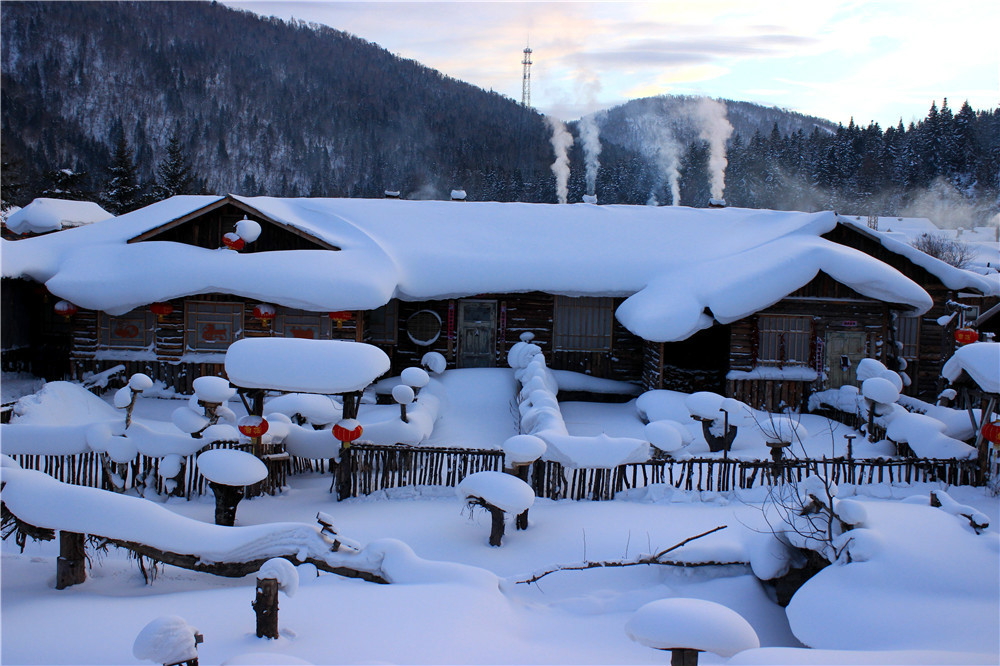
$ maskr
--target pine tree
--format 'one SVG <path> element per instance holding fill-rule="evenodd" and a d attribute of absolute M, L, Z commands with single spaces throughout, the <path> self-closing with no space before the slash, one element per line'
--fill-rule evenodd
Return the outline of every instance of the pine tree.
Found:
<path fill-rule="evenodd" d="M 138 181 L 137 172 L 132 152 L 123 133 L 119 133 L 117 142 L 111 163 L 107 170 L 108 178 L 105 185 L 105 189 L 101 196 L 102 203 L 107 210 L 115 215 L 121 215 L 145 205 L 145 198 L 142 187 Z"/>
<path fill-rule="evenodd" d="M 93 196 L 86 186 L 88 173 L 76 171 L 69 168 L 56 169 L 45 172 L 44 177 L 46 184 L 41 193 L 42 197 L 59 199 L 78 200 L 90 200 Z"/>
<path fill-rule="evenodd" d="M 157 184 L 155 188 L 155 197 L 157 201 L 178 195 L 189 194 L 193 191 L 195 179 L 185 158 L 176 128 L 168 140 L 166 151 L 166 156 L 157 167 Z"/>

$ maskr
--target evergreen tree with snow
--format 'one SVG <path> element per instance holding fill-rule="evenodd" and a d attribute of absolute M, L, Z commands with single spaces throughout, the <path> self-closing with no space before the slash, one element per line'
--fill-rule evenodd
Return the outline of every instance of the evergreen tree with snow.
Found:
<path fill-rule="evenodd" d="M 101 197 L 101 203 L 108 211 L 117 216 L 137 209 L 146 204 L 146 198 L 139 182 L 132 151 L 128 144 L 123 132 L 119 132 L 117 141 L 110 165 L 107 170 L 108 177 Z"/>
<path fill-rule="evenodd" d="M 155 199 L 160 200 L 178 195 L 189 194 L 194 190 L 195 178 L 187 161 L 176 129 L 168 140 L 165 157 L 157 167 L 157 182 L 155 190 Z"/>

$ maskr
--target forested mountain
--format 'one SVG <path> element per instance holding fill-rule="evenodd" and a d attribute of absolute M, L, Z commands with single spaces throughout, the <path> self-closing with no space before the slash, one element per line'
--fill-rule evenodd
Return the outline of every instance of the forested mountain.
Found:
<path fill-rule="evenodd" d="M 38 195 L 92 198 L 116 213 L 182 190 L 287 196 L 382 196 L 383 190 L 400 190 L 404 197 L 446 197 L 451 188 L 465 188 L 471 200 L 556 201 L 550 134 L 540 114 L 496 93 L 480 89 L 393 54 L 370 42 L 327 27 L 270 19 L 207 2 L 5 2 L 0 5 L 0 105 L 4 203 L 22 205 Z M 996 207 L 1000 164 L 1000 112 L 933 107 L 926 120 L 912 127 L 838 127 L 823 120 L 741 102 L 727 102 L 728 118 L 736 130 L 728 144 L 727 201 L 732 205 L 844 210 L 861 213 L 900 214 L 928 191 L 941 192 L 973 208 L 979 220 Z M 602 203 L 671 202 L 663 161 L 666 144 L 676 162 L 682 204 L 701 206 L 708 202 L 708 148 L 699 131 L 695 99 L 660 97 L 634 101 L 599 114 L 601 149 L 596 191 Z M 577 140 L 571 151 L 570 201 L 579 201 L 585 189 L 579 125 L 570 124 Z"/>

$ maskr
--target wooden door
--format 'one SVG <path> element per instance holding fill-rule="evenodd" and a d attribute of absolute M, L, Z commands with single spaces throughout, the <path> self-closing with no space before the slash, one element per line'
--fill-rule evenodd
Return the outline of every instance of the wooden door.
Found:
<path fill-rule="evenodd" d="M 826 388 L 838 388 L 844 385 L 859 385 L 856 376 L 856 370 L 859 361 L 866 357 L 866 347 L 867 333 L 857 331 L 827 331 L 825 340 L 827 377 Z"/>
<path fill-rule="evenodd" d="M 458 326 L 458 345 L 457 368 L 483 367 L 495 367 L 496 339 L 496 301 L 466 299 L 459 301 Z"/>

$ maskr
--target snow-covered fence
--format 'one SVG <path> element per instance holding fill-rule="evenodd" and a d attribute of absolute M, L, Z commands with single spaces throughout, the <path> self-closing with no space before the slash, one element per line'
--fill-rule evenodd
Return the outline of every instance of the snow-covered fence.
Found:
<path fill-rule="evenodd" d="M 113 489 L 104 473 L 99 452 L 89 451 L 70 455 L 45 455 L 11 454 L 11 458 L 23 468 L 42 472 L 65 483 L 109 490 Z M 159 466 L 163 463 L 161 458 L 140 455 L 127 465 L 123 489 L 139 488 L 144 491 L 155 489 L 156 494 L 165 494 L 169 492 L 166 487 L 166 480 L 159 474 Z M 197 453 L 182 458 L 185 475 L 185 487 L 174 491 L 188 498 L 204 494 L 208 485 L 197 469 Z M 205 447 L 246 450 L 249 446 L 246 442 L 228 441 L 217 441 Z"/>
<path fill-rule="evenodd" d="M 502 450 L 489 450 L 388 445 L 354 444 L 342 454 L 339 472 L 349 482 L 342 485 L 339 499 L 367 495 L 383 489 L 419 485 L 434 485 L 455 487 L 469 474 L 484 471 L 502 471 L 504 467 L 504 454 Z"/>
<path fill-rule="evenodd" d="M 532 470 L 532 485 L 537 496 L 551 499 L 610 500 L 619 492 L 659 484 L 670 485 L 681 490 L 724 492 L 802 480 L 810 475 L 819 475 L 836 483 L 868 484 L 877 483 L 909 483 L 938 481 L 953 485 L 974 485 L 976 477 L 977 464 L 971 460 L 826 458 L 820 459 L 748 460 L 708 458 L 682 460 L 653 460 L 643 463 L 630 463 L 608 469 L 582 468 L 568 468 L 555 461 L 537 461 Z"/>

